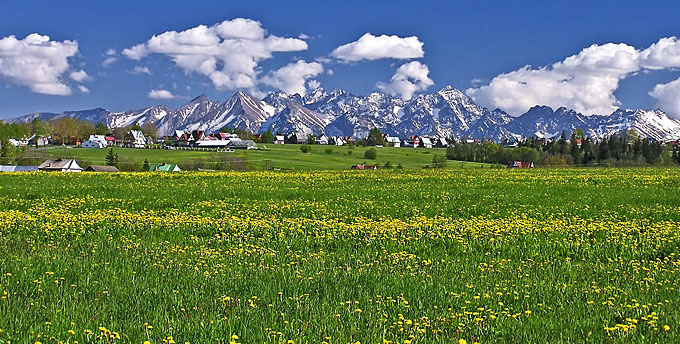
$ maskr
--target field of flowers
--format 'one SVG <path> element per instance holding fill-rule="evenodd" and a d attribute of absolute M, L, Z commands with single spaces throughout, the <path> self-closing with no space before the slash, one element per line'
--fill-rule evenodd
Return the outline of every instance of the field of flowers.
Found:
<path fill-rule="evenodd" d="M 206 173 L 154 174 L 0 174 L 0 343 L 400 343 L 573 342 L 680 343 L 680 169 L 512 170 L 452 170 Z"/>

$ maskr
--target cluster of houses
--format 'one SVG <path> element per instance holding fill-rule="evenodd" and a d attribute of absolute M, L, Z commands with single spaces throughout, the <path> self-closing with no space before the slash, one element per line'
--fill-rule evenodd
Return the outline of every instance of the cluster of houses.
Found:
<path fill-rule="evenodd" d="M 195 130 L 188 132 L 181 130 L 176 130 L 171 138 L 174 146 L 181 147 L 215 148 L 244 149 L 257 149 L 257 144 L 252 140 L 243 140 L 236 135 L 237 134 L 219 132 L 211 134 L 207 134 L 204 130 Z"/>
<path fill-rule="evenodd" d="M 383 134 L 383 138 L 387 146 L 395 147 L 426 148 L 445 148 L 449 146 L 448 141 L 444 138 L 439 138 L 427 136 L 421 136 L 413 135 L 403 140 L 397 137 Z M 276 135 L 273 144 L 307 144 L 311 143 L 308 135 L 303 133 L 295 132 L 286 135 Z M 340 146 L 355 142 L 354 137 L 330 136 L 323 134 L 314 137 L 314 143 L 321 145 L 335 145 Z"/>
<path fill-rule="evenodd" d="M 0 172 L 35 172 L 39 171 L 52 172 L 119 172 L 118 168 L 114 166 L 102 165 L 91 165 L 84 169 L 77 163 L 75 159 L 47 159 L 41 164 L 37 166 L 0 165 Z M 177 164 L 151 164 L 149 171 L 152 172 L 177 172 L 182 171 Z"/>

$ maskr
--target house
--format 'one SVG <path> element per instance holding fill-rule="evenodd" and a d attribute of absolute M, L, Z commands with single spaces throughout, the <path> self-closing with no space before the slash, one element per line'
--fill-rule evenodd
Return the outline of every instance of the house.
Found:
<path fill-rule="evenodd" d="M 513 161 L 512 163 L 508 164 L 508 168 L 534 168 L 534 164 L 533 162 L 529 162 Z"/>
<path fill-rule="evenodd" d="M 397 137 L 390 136 L 388 135 L 384 135 L 384 139 L 388 146 L 397 147 L 401 147 L 401 140 Z"/>
<path fill-rule="evenodd" d="M 230 140 L 220 139 L 214 138 L 216 137 L 207 136 L 203 138 L 194 142 L 194 147 L 211 148 L 225 147 L 229 144 Z"/>
<path fill-rule="evenodd" d="M 430 138 L 428 137 L 422 137 L 420 141 L 420 145 L 417 147 L 429 148 L 433 148 L 433 144 Z"/>
<path fill-rule="evenodd" d="M 47 171 L 51 172 L 55 171 L 62 172 L 81 172 L 84 170 L 77 163 L 75 159 L 48 159 L 37 167 L 41 171 Z"/>
<path fill-rule="evenodd" d="M 119 172 L 118 168 L 114 166 L 100 165 L 90 165 L 84 170 L 87 172 Z"/>
<path fill-rule="evenodd" d="M 293 132 L 288 135 L 288 143 L 295 144 L 308 144 L 308 138 L 306 134 L 299 132 Z"/>
<path fill-rule="evenodd" d="M 321 135 L 316 137 L 316 144 L 324 145 L 328 145 L 329 143 L 329 137 L 324 134 Z"/>
<path fill-rule="evenodd" d="M 154 164 L 150 166 L 150 172 L 180 172 L 181 170 L 178 165 L 174 164 Z"/>
<path fill-rule="evenodd" d="M 143 132 L 138 130 L 129 130 L 124 139 L 125 146 L 129 147 L 140 148 L 144 148 L 146 144 L 146 139 L 144 136 Z"/>
<path fill-rule="evenodd" d="M 192 139 L 192 141 L 197 141 L 203 139 L 206 135 L 204 130 L 193 130 L 190 135 Z"/>
<path fill-rule="evenodd" d="M 252 140 L 229 140 L 229 141 L 226 147 L 234 149 L 246 149 L 248 150 L 253 149 L 257 149 L 257 144 Z"/>
<path fill-rule="evenodd" d="M 434 143 L 434 147 L 441 148 L 447 148 L 449 145 L 448 141 L 444 138 L 437 138 Z"/>
<path fill-rule="evenodd" d="M 404 141 L 402 147 L 411 147 L 416 148 L 421 145 L 420 144 L 421 138 L 415 135 L 412 135 Z"/>
<path fill-rule="evenodd" d="M 346 143 L 344 139 L 343 138 L 339 136 L 334 136 L 336 137 L 331 137 L 329 140 L 329 144 L 332 145 L 341 146 L 345 144 Z"/>
<path fill-rule="evenodd" d="M 33 135 L 33 136 L 29 138 L 27 144 L 33 146 L 45 146 L 49 144 L 49 138 L 40 136 Z"/>
<path fill-rule="evenodd" d="M 33 172 L 38 171 L 38 166 L 25 166 L 5 165 L 0 165 L 0 172 Z"/>
<path fill-rule="evenodd" d="M 7 140 L 9 143 L 16 147 L 22 146 L 26 146 L 28 145 L 28 141 L 26 140 L 18 140 L 11 138 Z"/>
<path fill-rule="evenodd" d="M 285 144 L 285 136 L 283 135 L 276 135 L 273 143 L 276 144 Z"/>
<path fill-rule="evenodd" d="M 89 139 L 85 141 L 81 144 L 81 147 L 86 148 L 104 148 L 109 145 L 105 135 L 90 135 Z"/>
<path fill-rule="evenodd" d="M 351 166 L 351 169 L 354 170 L 375 170 L 377 169 L 377 165 L 366 165 L 362 164 L 360 165 L 355 165 Z"/>

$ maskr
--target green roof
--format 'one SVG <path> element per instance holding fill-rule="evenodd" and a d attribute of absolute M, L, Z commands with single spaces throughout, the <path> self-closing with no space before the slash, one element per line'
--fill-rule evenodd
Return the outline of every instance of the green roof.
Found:
<path fill-rule="evenodd" d="M 166 172 L 181 171 L 181 169 L 175 164 L 154 164 L 150 166 L 150 171 L 153 172 L 155 171 Z"/>

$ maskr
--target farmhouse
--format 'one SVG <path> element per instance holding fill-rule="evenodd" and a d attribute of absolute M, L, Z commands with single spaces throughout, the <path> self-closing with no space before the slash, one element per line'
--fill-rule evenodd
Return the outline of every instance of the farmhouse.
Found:
<path fill-rule="evenodd" d="M 293 132 L 288 135 L 288 143 L 295 144 L 308 144 L 308 138 L 306 134 L 299 132 Z"/>
<path fill-rule="evenodd" d="M 423 137 L 420 142 L 420 144 L 418 147 L 428 148 L 432 148 L 433 146 L 433 144 L 430 138 L 428 137 Z"/>
<path fill-rule="evenodd" d="M 61 172 L 81 172 L 84 170 L 77 163 L 74 159 L 49 159 L 38 166 L 38 170 L 52 172 L 56 171 Z"/>
<path fill-rule="evenodd" d="M 109 144 L 105 135 L 90 135 L 89 139 L 85 141 L 81 144 L 81 147 L 86 148 L 104 148 Z"/>
<path fill-rule="evenodd" d="M 341 146 L 345 144 L 346 143 L 344 139 L 343 138 L 339 136 L 334 136 L 336 137 L 331 137 L 329 140 L 329 144 L 332 145 Z"/>
<path fill-rule="evenodd" d="M 248 150 L 253 149 L 257 149 L 257 144 L 252 140 L 242 140 L 238 139 L 240 140 L 229 140 L 227 145 L 226 147 L 234 149 L 246 149 Z"/>
<path fill-rule="evenodd" d="M 114 166 L 100 165 L 90 165 L 84 170 L 87 172 L 119 172 L 118 168 Z"/>
<path fill-rule="evenodd" d="M 146 144 L 146 139 L 143 134 L 142 131 L 136 130 L 129 130 L 124 139 L 125 146 L 129 147 L 140 148 L 144 148 Z"/>
<path fill-rule="evenodd" d="M 388 146 L 397 147 L 401 147 L 401 140 L 397 137 L 390 136 L 385 134 L 384 139 Z"/>
<path fill-rule="evenodd" d="M 362 164 L 360 165 L 355 165 L 351 166 L 351 169 L 354 170 L 375 170 L 377 169 L 377 165 L 366 165 Z"/>
<path fill-rule="evenodd" d="M 180 172 L 181 170 L 178 165 L 174 164 L 154 164 L 150 166 L 150 172 Z"/>
<path fill-rule="evenodd" d="M 285 144 L 285 136 L 283 135 L 276 135 L 273 143 L 276 144 Z"/>
<path fill-rule="evenodd" d="M 439 138 L 435 140 L 434 145 L 435 147 L 440 148 L 447 148 L 449 145 L 448 141 L 444 138 Z"/>
<path fill-rule="evenodd" d="M 324 134 L 321 135 L 316 137 L 316 144 L 324 145 L 328 145 L 329 143 L 329 137 Z"/>

